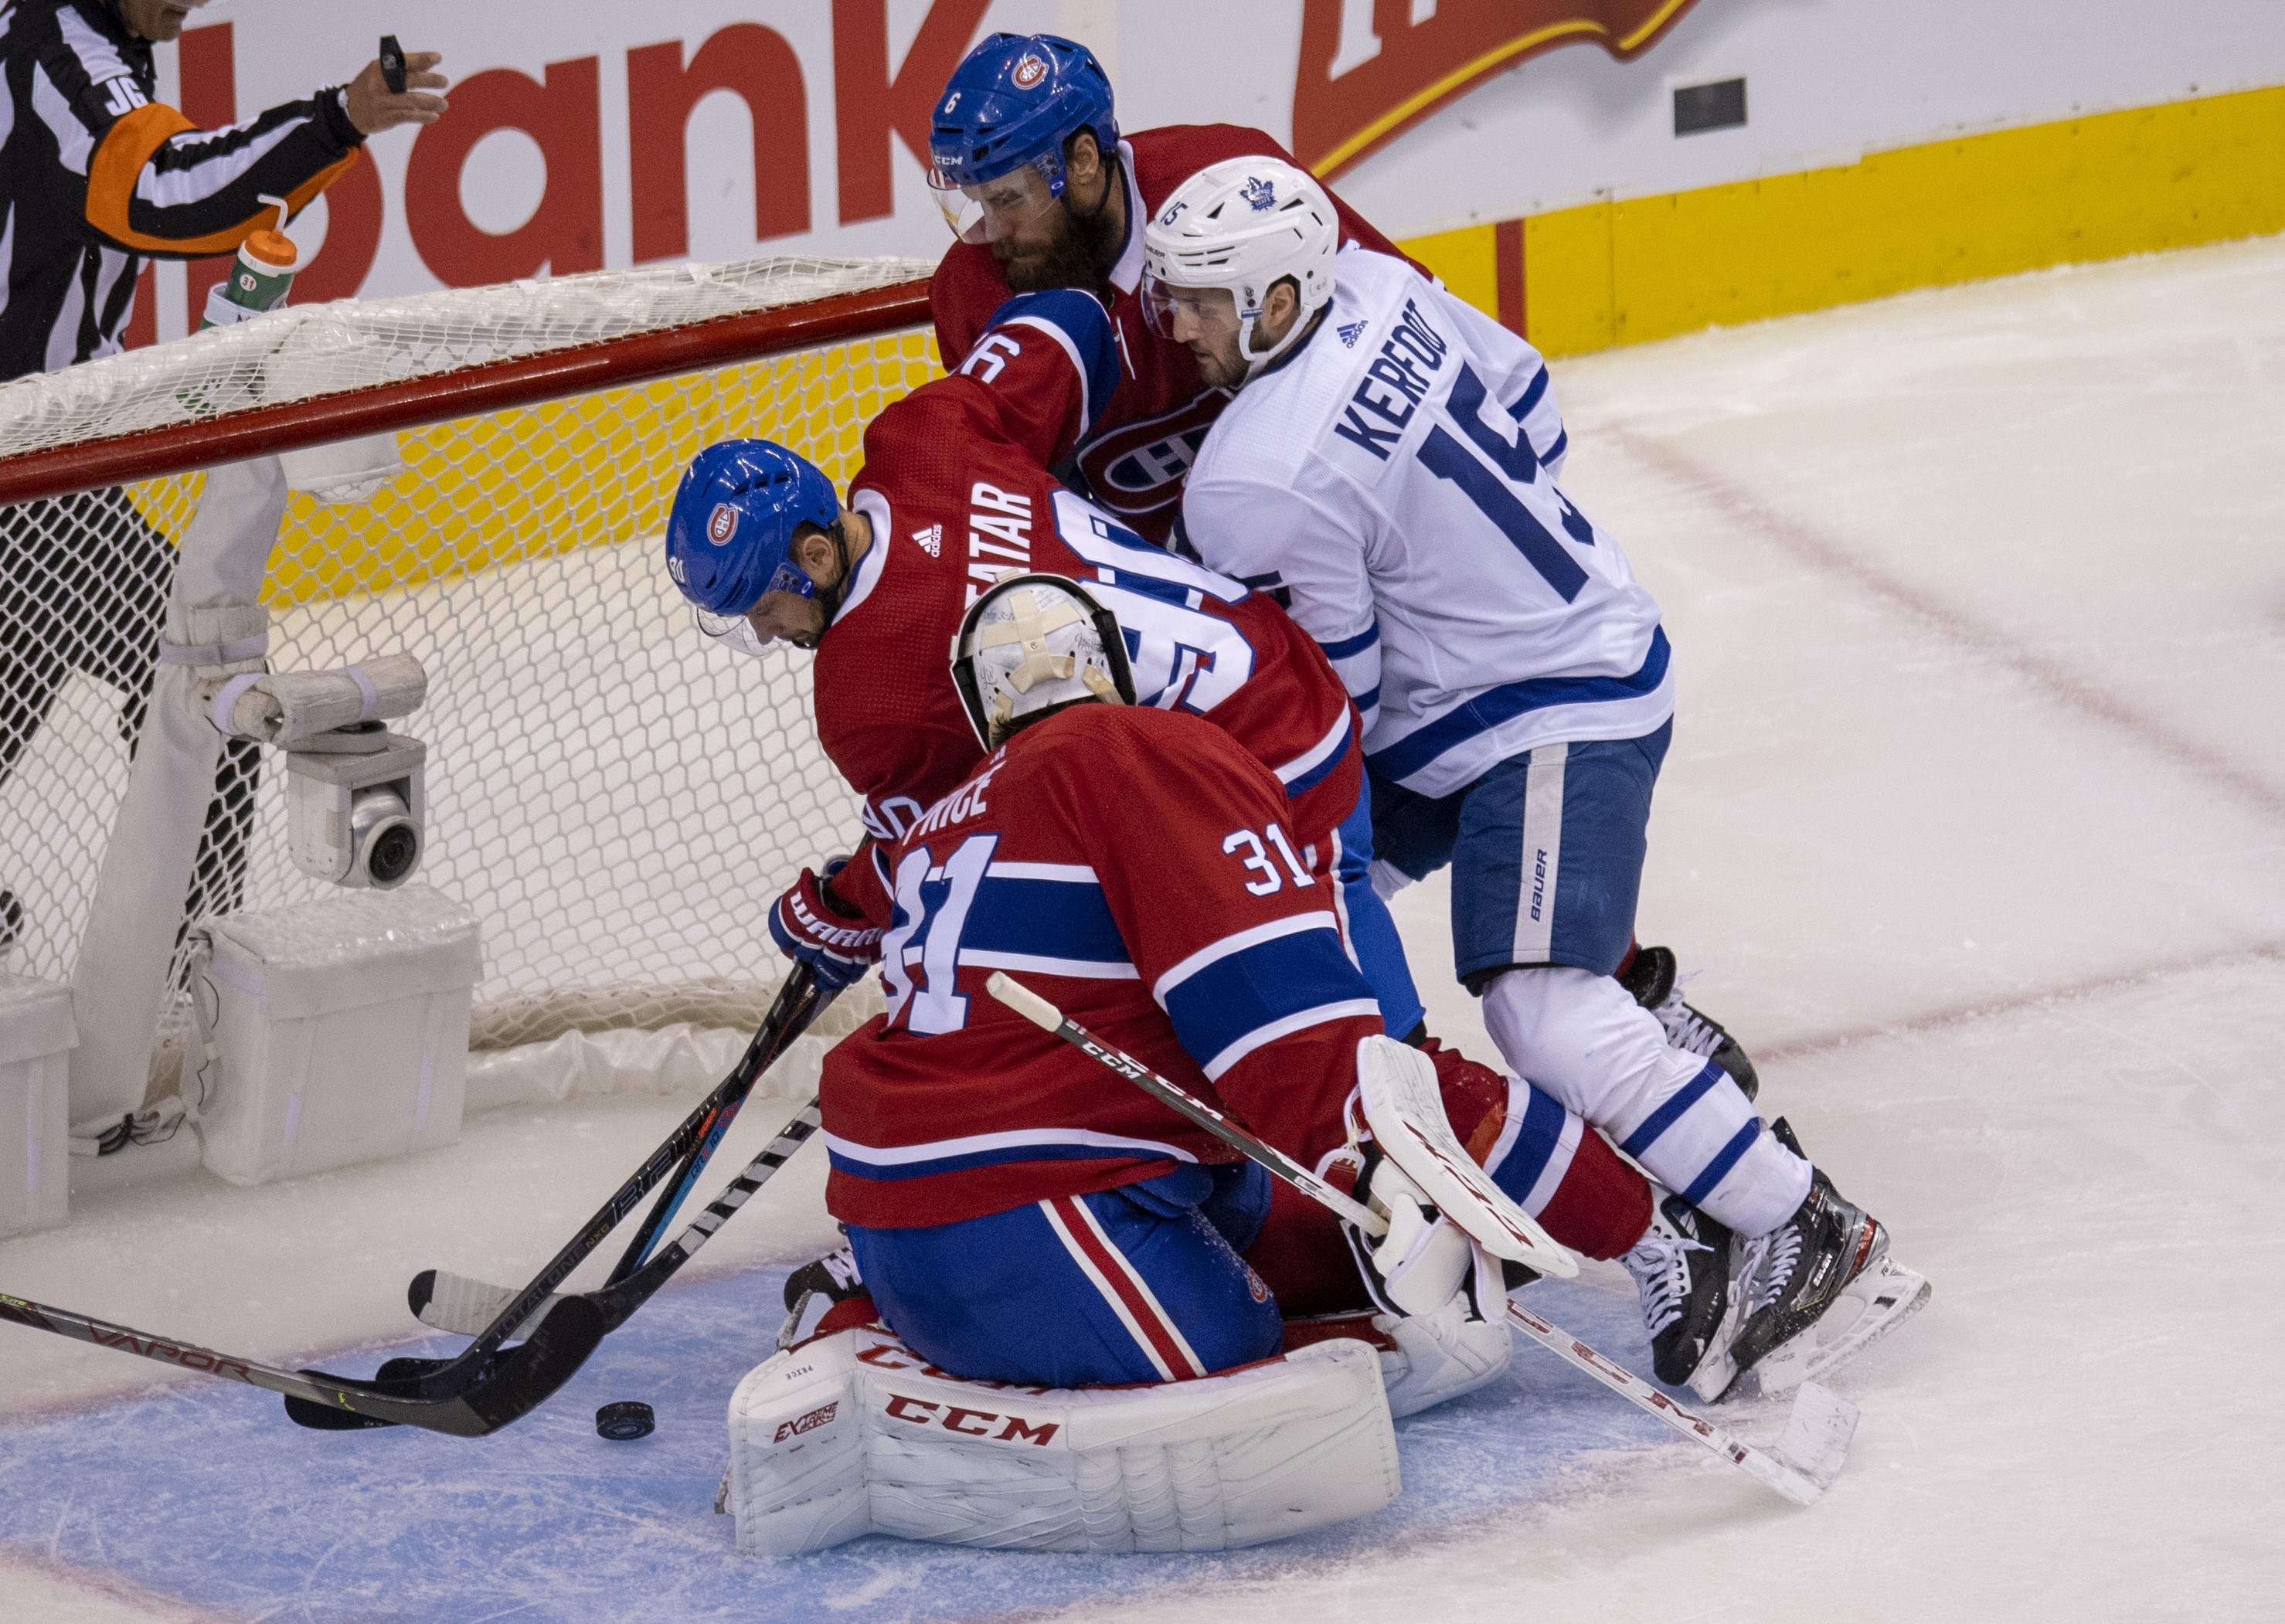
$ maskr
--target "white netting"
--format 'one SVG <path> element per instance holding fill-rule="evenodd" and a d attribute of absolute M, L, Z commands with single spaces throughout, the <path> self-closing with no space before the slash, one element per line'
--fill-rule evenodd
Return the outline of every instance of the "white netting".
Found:
<path fill-rule="evenodd" d="M 839 260 L 782 257 L 725 264 L 599 273 L 381 300 L 293 306 L 231 326 L 210 329 L 183 340 L 0 385 L 0 458 L 180 423 L 241 410 L 461 369 L 915 280 L 930 274 L 930 263 L 908 259 Z"/>
<path fill-rule="evenodd" d="M 788 650 L 760 664 L 709 645 L 664 574 L 657 540 L 679 471 L 705 443 L 730 433 L 779 438 L 845 479 L 870 416 L 938 369 L 925 333 L 905 331 L 454 420 L 399 436 L 406 469 L 363 506 L 331 507 L 294 498 L 263 593 L 274 616 L 271 668 L 312 671 L 397 651 L 418 656 L 432 679 L 428 703 L 399 727 L 428 743 L 429 841 L 420 878 L 474 909 L 485 938 L 476 1041 L 499 1047 L 581 1027 L 750 1024 L 781 966 L 763 926 L 766 906 L 797 866 L 848 848 L 858 834 L 853 802 L 819 751 L 810 718 L 808 657 Z M 148 683 L 174 543 L 196 505 L 202 475 L 0 508 L 0 878 L 22 915 L 8 968 L 57 979 L 68 977 Z M 226 330 L 0 387 L 0 456 L 901 281 L 926 273 L 915 261 L 781 261 L 609 274 L 387 301 L 290 309 Z M 279 758 L 239 743 L 227 751 L 186 914 L 191 917 L 324 895 L 287 858 Z"/>

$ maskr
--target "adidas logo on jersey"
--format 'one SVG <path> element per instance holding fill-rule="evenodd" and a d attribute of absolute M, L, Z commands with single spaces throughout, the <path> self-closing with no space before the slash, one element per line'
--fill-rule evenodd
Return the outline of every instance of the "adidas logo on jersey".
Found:
<path fill-rule="evenodd" d="M 939 522 L 912 533 L 912 539 L 932 558 L 940 558 L 941 550 L 942 527 Z"/>
<path fill-rule="evenodd" d="M 1345 347 L 1353 349 L 1370 324 L 1368 320 L 1361 319 L 1337 327 L 1338 335 Z"/>

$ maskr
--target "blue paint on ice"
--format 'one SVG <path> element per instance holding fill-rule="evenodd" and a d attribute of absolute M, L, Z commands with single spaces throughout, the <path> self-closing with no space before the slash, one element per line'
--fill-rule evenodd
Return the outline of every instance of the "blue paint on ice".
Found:
<path fill-rule="evenodd" d="M 491 1439 L 467 1441 L 404 1429 L 323 1434 L 292 1426 L 272 1394 L 208 1382 L 104 1408 L 0 1428 L 0 1542 L 248 1619 L 314 1621 L 675 1619 L 970 1619 L 1271 1575 L 1423 1536 L 1463 1518 L 1543 1498 L 1587 1451 L 1647 1448 L 1668 1436 L 1658 1424 L 1520 1338 L 1508 1376 L 1486 1391 L 1398 1424 L 1404 1493 L 1377 1516 L 1278 1545 L 1215 1556 L 1101 1557 L 962 1551 L 874 1537 L 789 1564 L 759 1565 L 734 1554 L 730 1520 L 711 1510 L 724 1457 L 726 1401 L 740 1377 L 771 1351 L 782 1272 L 725 1276 L 665 1293 L 601 1346 L 568 1388 L 534 1415 Z M 1648 1352 L 1626 1281 L 1614 1277 L 1534 1286 L 1534 1306 L 1633 1368 L 1647 1369 Z M 657 1409 L 657 1432 L 637 1444 L 598 1439 L 591 1420 L 600 1403 L 632 1397 Z M 439 1338 L 390 1352 L 450 1353 L 462 1341 Z"/>

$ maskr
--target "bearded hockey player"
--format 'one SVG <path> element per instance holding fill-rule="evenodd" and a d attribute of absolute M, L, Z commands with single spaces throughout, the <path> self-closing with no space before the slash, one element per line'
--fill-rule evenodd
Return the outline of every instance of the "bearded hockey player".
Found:
<path fill-rule="evenodd" d="M 1174 1549 L 1238 1543 L 1376 1508 L 1395 1492 L 1388 1400 L 1355 1380 L 1299 1406 L 1290 1394 L 1369 1356 L 1346 1340 L 1287 1354 L 1279 1303 L 1242 1258 L 1269 1207 L 1265 1171 L 993 998 L 985 981 L 1003 969 L 1164 1075 L 1234 1111 L 1293 1157 L 1320 1165 L 1352 1149 L 1346 1112 L 1366 1045 L 1383 1043 L 1376 1000 L 1347 954 L 1322 882 L 1286 857 L 1289 803 L 1279 781 L 1224 731 L 1182 711 L 1138 706 L 1119 626 L 1074 581 L 1028 573 L 994 585 L 969 615 L 954 650 L 964 710 L 992 753 L 970 778 L 869 858 L 894 902 L 882 956 L 888 1008 L 828 1055 L 819 1095 L 830 1165 L 827 1196 L 894 1345 L 835 1331 L 756 1371 L 733 1404 L 732 1495 L 749 1549 L 813 1549 L 881 1524 L 789 1504 L 820 1505 L 816 1466 L 842 1443 L 867 1507 L 891 1502 L 891 1531 L 985 1544 L 1101 1545 L 1100 1519 L 1121 1523 L 1116 1543 L 1142 1535 L 1156 1499 L 1175 1502 Z M 1498 1274 L 1465 1244 L 1418 1248 L 1419 1229 L 1359 1255 L 1374 1292 L 1404 1318 L 1497 1314 Z M 1081 1519 L 1090 1467 L 1061 1476 L 1040 1463 L 1041 1428 L 1075 1426 L 1068 1404 L 1084 1398 L 1091 1438 L 1121 1438 L 1117 1405 L 1150 1416 L 1132 1447 L 1164 1478 L 1154 1495 L 1117 1491 L 1139 1462 L 1106 1449 L 1108 1481 Z M 1014 1386 L 961 1389 L 898 1376 L 801 1461 L 779 1447 L 804 1422 L 821 1431 L 816 1371 L 848 1391 L 876 1368 Z M 1365 1143 L 1355 1189 L 1386 1210 L 1433 1217 L 1419 1190 Z M 1278 1479 L 1293 1520 L 1266 1525 L 1246 1511 L 1259 1478 Z M 874 1492 L 881 1472 L 895 1473 L 897 1495 Z M 1122 1393 L 1040 1393 L 1096 1385 Z"/>
<path fill-rule="evenodd" d="M 1188 480 L 1182 526 L 1213 567 L 1284 591 L 1293 616 L 1332 655 L 1364 718 L 1379 873 L 1401 882 L 1452 864 L 1455 964 L 1510 1063 L 1616 1142 L 1700 1220 L 1700 1239 L 1735 1249 L 1731 1288 L 1745 1317 L 1734 1350 L 1740 1369 L 1786 1353 L 1828 1369 L 1925 1301 L 1926 1282 L 1886 1259 L 1887 1234 L 1802 1157 L 1784 1125 L 1765 1128 L 1718 1050 L 1686 1047 L 1612 978 L 1630 947 L 1652 789 L 1670 738 L 1674 689 L 1658 609 L 1616 545 L 1559 488 L 1567 442 L 1541 357 L 1526 343 L 1392 257 L 1336 251 L 1340 224 L 1322 188 L 1290 164 L 1242 158 L 1210 166 L 1179 185 L 1146 229 L 1145 310 L 1213 372 L 1244 384 L 1209 435 Z M 1844 1300 L 1846 1336 L 1796 1340 Z"/>
<path fill-rule="evenodd" d="M 1142 270 L 1141 228 L 1178 182 L 1213 161 L 1241 154 L 1286 155 L 1262 130 L 1231 125 L 1173 126 L 1119 135 L 1108 75 L 1087 47 L 1057 36 L 997 34 L 977 46 L 953 74 L 935 110 L 930 135 L 931 186 L 958 238 L 930 280 L 931 310 L 944 365 L 954 368 L 970 355 L 1011 293 L 1053 288 L 1088 289 L 1106 301 L 1122 364 L 1064 481 L 1149 540 L 1164 544 L 1178 509 L 1183 472 L 1229 391 L 1202 378 L 1190 351 L 1148 331 L 1135 300 Z M 1392 255 L 1395 246 L 1334 199 L 1343 239 Z"/>

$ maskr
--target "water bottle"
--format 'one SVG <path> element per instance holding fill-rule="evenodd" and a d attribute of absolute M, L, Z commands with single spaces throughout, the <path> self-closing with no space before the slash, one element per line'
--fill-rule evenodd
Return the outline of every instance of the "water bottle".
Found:
<path fill-rule="evenodd" d="M 283 231 L 288 206 L 282 198 L 263 196 L 259 200 L 278 207 L 277 227 L 254 229 L 243 241 L 225 279 L 211 287 L 199 329 L 231 325 L 284 305 L 300 263 L 299 250 Z"/>

